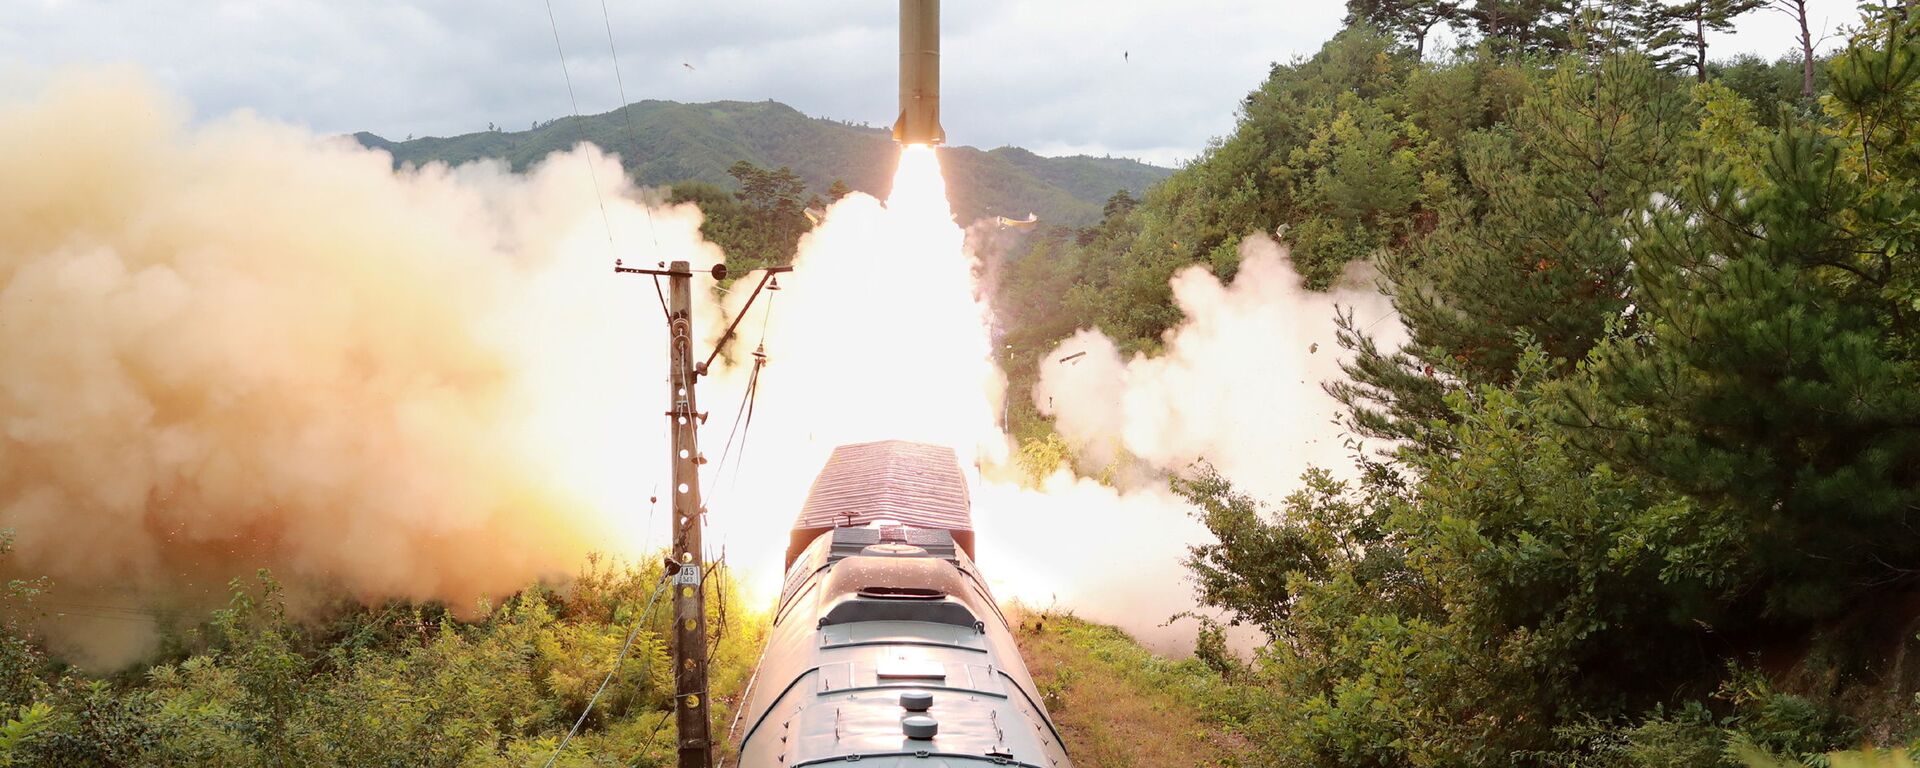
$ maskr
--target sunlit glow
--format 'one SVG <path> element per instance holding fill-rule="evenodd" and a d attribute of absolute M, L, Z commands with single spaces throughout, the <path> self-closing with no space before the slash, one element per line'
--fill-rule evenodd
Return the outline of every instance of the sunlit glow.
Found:
<path fill-rule="evenodd" d="M 389 155 L 245 116 L 193 121 L 137 77 L 117 72 L 70 76 L 1 106 L 0 254 L 0 526 L 16 534 L 12 568 L 53 579 L 66 599 L 126 607 L 220 601 L 228 580 L 270 568 L 296 605 L 341 590 L 362 598 L 441 599 L 460 612 L 535 582 L 574 574 L 590 551 L 631 558 L 664 539 L 665 515 L 648 527 L 648 494 L 666 480 L 664 331 L 648 285 L 612 279 L 609 262 L 679 259 L 710 265 L 721 253 L 698 237 L 699 212 L 691 206 L 643 210 L 615 159 L 585 144 L 513 174 L 502 162 L 394 170 Z M 69 623 L 47 627 L 61 655 L 108 667 L 139 657 L 152 634 Z"/>
<path fill-rule="evenodd" d="M 787 529 L 812 479 L 834 446 L 870 440 L 905 439 L 954 447 L 968 467 L 980 456 L 999 457 L 1006 445 L 995 423 L 1004 382 L 990 356 L 985 307 L 976 288 L 975 265 L 964 249 L 964 231 L 954 222 L 936 152 L 927 146 L 905 146 L 886 203 L 856 192 L 833 205 L 819 227 L 802 239 L 792 274 L 783 277 L 764 339 L 772 360 L 762 376 L 762 393 L 744 466 L 737 476 L 731 469 L 715 476 L 715 526 L 741 563 L 775 563 L 752 575 L 751 583 L 764 592 L 776 581 Z M 756 331 L 735 342 L 732 358 L 744 362 L 761 339 Z"/>

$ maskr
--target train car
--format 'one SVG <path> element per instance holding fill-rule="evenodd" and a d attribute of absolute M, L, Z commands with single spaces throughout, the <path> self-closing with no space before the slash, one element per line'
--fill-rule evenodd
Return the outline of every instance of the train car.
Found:
<path fill-rule="evenodd" d="M 951 449 L 899 441 L 840 446 L 817 478 L 793 533 L 786 576 L 768 643 L 737 724 L 739 764 L 743 768 L 793 768 L 861 761 L 863 767 L 1005 765 L 1033 768 L 1070 768 L 1070 759 L 1022 661 L 1010 629 L 973 562 L 970 505 L 965 477 Z"/>

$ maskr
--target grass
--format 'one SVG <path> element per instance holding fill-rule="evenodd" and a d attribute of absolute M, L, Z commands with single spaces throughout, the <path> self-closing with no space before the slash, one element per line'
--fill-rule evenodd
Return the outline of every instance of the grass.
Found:
<path fill-rule="evenodd" d="M 1151 653 L 1118 628 L 1092 623 L 1065 613 L 1016 609 L 1011 615 L 1023 654 L 1039 691 L 1062 734 L 1077 768 L 1140 768 L 1168 766 L 1243 766 L 1257 764 L 1252 743 L 1240 735 L 1229 713 L 1235 686 L 1197 660 L 1171 660 Z"/>

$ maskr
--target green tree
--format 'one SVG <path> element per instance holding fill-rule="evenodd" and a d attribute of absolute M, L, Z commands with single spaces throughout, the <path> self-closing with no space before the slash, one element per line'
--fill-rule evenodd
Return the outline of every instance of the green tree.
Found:
<path fill-rule="evenodd" d="M 1451 453 L 1419 455 L 1408 462 L 1414 481 L 1403 487 L 1382 467 L 1355 489 L 1314 471 L 1274 515 L 1212 478 L 1178 484 L 1218 542 L 1195 548 L 1190 560 L 1204 602 L 1264 628 L 1274 640 L 1256 673 L 1283 702 L 1262 722 L 1275 765 L 1529 765 L 1563 745 L 1562 729 L 1586 717 L 1613 718 L 1671 695 L 1674 686 L 1715 670 L 1698 639 L 1716 622 L 1713 582 L 1675 537 L 1687 537 L 1692 504 L 1643 479 L 1594 464 L 1554 423 L 1557 367 L 1535 348 L 1520 357 L 1515 383 L 1449 394 Z"/>
<path fill-rule="evenodd" d="M 1434 428 L 1451 416 L 1439 406 L 1439 389 L 1508 382 L 1526 342 L 1540 345 L 1551 360 L 1578 361 L 1628 314 L 1630 273 L 1626 239 L 1632 218 L 1651 196 L 1669 184 L 1691 111 L 1679 91 L 1642 58 L 1611 56 L 1594 65 L 1569 58 L 1518 111 L 1509 128 L 1469 135 L 1462 150 L 1470 190 L 1443 207 L 1433 232 L 1389 253 L 1383 264 L 1398 315 L 1411 340 L 1405 349 L 1389 354 L 1362 340 L 1364 329 L 1344 328 L 1342 343 L 1358 354 L 1343 366 L 1350 380 L 1330 385 L 1330 393 L 1349 407 L 1351 423 L 1362 435 L 1412 441 L 1408 448 L 1444 448 L 1445 433 Z"/>
<path fill-rule="evenodd" d="M 806 192 L 805 182 L 789 168 L 765 169 L 743 160 L 733 164 L 727 171 L 741 186 L 735 194 L 746 226 L 753 234 L 741 239 L 742 252 L 729 252 L 729 256 L 741 270 L 772 264 L 784 264 L 791 260 L 800 237 L 810 226 L 804 212 L 807 206 L 803 198 Z"/>
<path fill-rule="evenodd" d="M 1576 422 L 1587 428 L 1587 440 L 1603 454 L 1717 505 L 1749 530 L 1752 563 L 1764 583 L 1770 612 L 1790 619 L 1827 616 L 1865 593 L 1859 588 L 1920 565 L 1920 547 L 1905 532 L 1920 501 L 1920 367 L 1913 340 L 1920 337 L 1920 272 L 1913 257 L 1920 235 L 1916 178 L 1920 178 L 1920 111 L 1914 105 L 1920 73 L 1920 47 L 1899 27 L 1887 27 L 1876 41 L 1857 41 L 1833 65 L 1832 133 L 1807 125 L 1789 125 L 1765 157 L 1764 181 L 1743 185 L 1738 169 L 1724 162 L 1707 165 L 1639 227 L 1633 252 L 1636 267 L 1635 328 L 1597 349 L 1588 369 L 1599 388 L 1594 399 L 1577 401 Z"/>
<path fill-rule="evenodd" d="M 1452 23 L 1460 19 L 1462 4 L 1459 0 L 1348 0 L 1345 25 L 1366 24 L 1412 44 L 1416 61 L 1424 58 L 1425 44 L 1434 27 Z"/>
<path fill-rule="evenodd" d="M 1573 6 L 1564 0 L 1478 0 L 1462 12 L 1487 46 L 1499 56 L 1517 56 L 1561 53 L 1569 49 L 1572 39 L 1570 35 L 1575 15 Z"/>
<path fill-rule="evenodd" d="M 1662 0 L 1647 0 L 1631 14 L 1631 25 L 1645 54 L 1662 67 L 1672 69 L 1693 68 L 1697 82 L 1706 83 L 1709 77 L 1708 34 L 1730 33 L 1737 18 L 1765 5 L 1768 0 L 1681 0 L 1675 4 Z"/>

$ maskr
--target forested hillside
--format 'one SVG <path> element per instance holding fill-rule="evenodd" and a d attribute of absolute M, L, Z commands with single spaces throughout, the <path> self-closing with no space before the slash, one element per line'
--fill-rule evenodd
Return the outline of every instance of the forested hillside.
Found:
<path fill-rule="evenodd" d="M 605 114 L 560 118 L 512 132 L 503 127 L 448 138 L 428 137 L 395 141 L 365 132 L 354 135 L 363 145 L 391 152 L 396 163 L 465 162 L 481 158 L 501 158 L 518 170 L 550 154 L 586 140 L 620 155 L 635 178 L 644 185 L 679 185 L 692 181 L 734 189 L 740 186 L 728 170 L 741 161 L 765 169 L 789 169 L 802 185 L 802 197 L 825 194 L 835 182 L 872 194 L 886 194 L 898 152 L 887 130 L 806 116 L 795 109 L 773 101 L 688 104 L 648 99 Z M 1069 157 L 1045 158 L 1011 146 L 987 151 L 956 145 L 940 151 L 954 206 L 963 223 L 994 214 L 1020 218 L 1032 212 L 1048 221 L 1077 227 L 1098 220 L 1101 201 L 1117 190 L 1141 191 L 1171 172 L 1167 169 L 1119 158 Z"/>
<path fill-rule="evenodd" d="M 1168 277 L 1191 263 L 1232 275 L 1242 236 L 1277 232 L 1309 285 L 1325 286 L 1356 260 L 1374 264 L 1412 341 L 1394 351 L 1345 320 L 1346 376 L 1327 384 L 1360 448 L 1354 482 L 1317 471 L 1275 509 L 1204 473 L 1176 482 L 1219 541 L 1192 551 L 1201 600 L 1272 638 L 1249 665 L 1221 661 L 1249 704 L 1237 726 L 1260 745 L 1260 764 L 1291 766 L 1614 765 L 1702 766 L 1826 760 L 1820 753 L 1864 744 L 1904 748 L 1920 736 L 1913 653 L 1920 619 L 1920 258 L 1920 42 L 1912 5 L 1871 10 L 1839 53 L 1818 62 L 1785 39 L 1786 59 L 1711 61 L 1694 32 L 1754 6 L 1605 4 L 1575 13 L 1553 4 L 1354 2 L 1351 25 L 1309 58 L 1279 66 L 1244 102 L 1237 130 L 1140 200 L 1116 195 L 1098 227 L 1044 232 L 1006 268 L 996 298 L 1016 390 L 1032 380 L 1032 362 L 1077 327 L 1098 327 L 1132 350 L 1153 353 L 1179 314 L 1169 301 Z M 1434 16 L 1477 33 L 1478 44 L 1455 53 L 1417 52 Z M 1048 426 L 1029 410 L 1018 418 L 1030 440 L 1043 440 Z"/>

